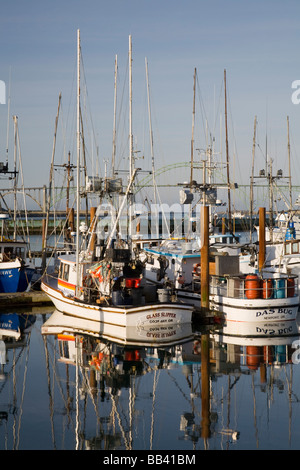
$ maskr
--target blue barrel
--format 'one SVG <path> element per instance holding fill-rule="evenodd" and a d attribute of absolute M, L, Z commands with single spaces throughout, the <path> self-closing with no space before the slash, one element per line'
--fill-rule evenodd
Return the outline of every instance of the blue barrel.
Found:
<path fill-rule="evenodd" d="M 286 294 L 285 293 L 285 280 L 283 279 L 274 279 L 273 282 L 273 292 L 274 298 L 280 299 L 285 298 Z"/>
<path fill-rule="evenodd" d="M 294 222 L 289 222 L 289 225 L 286 232 L 285 236 L 285 240 L 289 240 L 297 238 L 296 237 L 296 231 L 294 226 Z"/>
<path fill-rule="evenodd" d="M 280 363 L 285 363 L 286 361 L 286 346 L 284 345 L 276 345 L 275 348 L 275 353 L 276 361 Z"/>

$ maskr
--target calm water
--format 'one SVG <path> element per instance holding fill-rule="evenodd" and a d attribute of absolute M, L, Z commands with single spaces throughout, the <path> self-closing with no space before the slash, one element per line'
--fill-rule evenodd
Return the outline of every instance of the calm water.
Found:
<path fill-rule="evenodd" d="M 99 449 L 104 450 L 177 450 L 195 452 L 199 450 L 300 449 L 300 368 L 295 341 L 298 337 L 298 323 L 270 325 L 263 330 L 250 331 L 251 341 L 237 335 L 242 333 L 226 327 L 196 327 L 194 332 L 188 328 L 183 331 L 163 330 L 137 333 L 140 342 L 152 335 L 160 341 L 175 338 L 179 341 L 177 345 L 164 347 L 126 347 L 98 338 L 71 332 L 65 340 L 54 334 L 41 335 L 42 326 L 52 313 L 52 308 L 33 312 L 34 317 L 26 317 L 26 327 L 30 326 L 19 340 L 4 338 L 6 353 L 1 348 L 0 417 L 0 448 L 11 450 Z M 179 342 L 181 333 L 186 339 Z"/>

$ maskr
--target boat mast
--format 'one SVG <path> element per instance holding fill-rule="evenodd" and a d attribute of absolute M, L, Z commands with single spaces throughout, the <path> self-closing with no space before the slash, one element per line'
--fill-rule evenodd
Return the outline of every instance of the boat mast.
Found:
<path fill-rule="evenodd" d="M 133 160 L 133 144 L 132 123 L 132 47 L 131 34 L 129 37 L 129 166 L 130 164 L 129 173 L 129 180 L 131 180 L 133 172 L 134 165 Z"/>
<path fill-rule="evenodd" d="M 225 122 L 226 142 L 226 157 L 227 175 L 228 195 L 228 225 L 230 233 L 232 231 L 231 212 L 231 202 L 230 187 L 229 166 L 229 161 L 228 140 L 228 136 L 227 115 L 227 102 L 226 81 L 226 68 L 224 71 L 224 80 L 225 100 Z"/>
<path fill-rule="evenodd" d="M 129 35 L 129 182 L 133 181 L 132 180 L 134 169 L 133 146 L 132 122 L 132 46 L 131 35 Z M 133 191 L 129 196 L 129 228 L 128 232 L 131 239 L 132 231 L 132 213 Z"/>
<path fill-rule="evenodd" d="M 16 164 L 17 158 L 17 122 L 18 118 L 15 114 L 13 117 L 14 125 L 14 173 L 13 171 L 14 177 L 14 210 L 13 219 L 14 221 L 13 225 L 14 229 L 13 234 L 13 239 L 15 242 L 16 238 L 16 224 L 17 204 L 17 162 Z"/>
<path fill-rule="evenodd" d="M 287 129 L 288 147 L 288 156 L 289 174 L 289 192 L 290 206 L 290 210 L 292 210 L 292 192 L 291 175 L 291 170 L 290 153 L 290 147 L 289 130 L 289 118 L 287 115 Z"/>
<path fill-rule="evenodd" d="M 57 113 L 55 123 L 55 128 L 53 145 L 50 171 L 49 184 L 49 190 L 47 202 L 47 206 L 45 223 L 43 236 L 42 247 L 42 271 L 44 271 L 46 267 L 46 255 L 47 243 L 47 239 L 49 220 L 50 209 L 52 194 L 53 173 L 54 165 L 54 159 L 56 142 L 57 128 L 61 102 L 61 92 L 59 95 L 59 99 Z"/>
<path fill-rule="evenodd" d="M 255 115 L 254 126 L 253 144 L 252 155 L 252 171 L 251 175 L 250 194 L 250 242 L 252 242 L 252 238 L 253 220 L 253 189 L 254 169 L 254 165 L 255 149 L 256 131 L 256 127 L 257 119 Z"/>
<path fill-rule="evenodd" d="M 112 176 L 116 175 L 115 174 L 115 166 L 116 146 L 116 117 L 117 97 L 117 74 L 118 70 L 117 59 L 117 54 L 115 57 L 115 70 L 114 89 L 114 116 L 113 135 L 113 139 L 112 158 Z"/>
<path fill-rule="evenodd" d="M 151 153 L 152 165 L 152 169 L 154 196 L 154 200 L 155 204 L 157 203 L 156 196 L 156 190 L 155 169 L 154 158 L 153 141 L 152 120 L 151 116 L 150 95 L 150 89 L 148 71 L 148 65 L 147 58 L 145 58 L 146 77 L 147 85 L 147 91 L 148 107 L 149 125 L 150 141 Z"/>
<path fill-rule="evenodd" d="M 190 186 L 192 189 L 193 179 L 193 174 L 194 154 L 194 136 L 195 116 L 195 100 L 196 80 L 196 67 L 194 70 L 194 77 L 193 96 L 193 111 L 192 126 L 192 130 L 191 149 L 191 167 L 190 182 Z"/>
<path fill-rule="evenodd" d="M 77 182 L 76 205 L 77 216 L 76 219 L 76 256 L 77 278 L 76 277 L 77 285 L 77 289 L 80 284 L 79 265 L 79 242 L 80 244 L 79 235 L 80 211 L 80 31 L 78 28 L 77 33 Z"/>

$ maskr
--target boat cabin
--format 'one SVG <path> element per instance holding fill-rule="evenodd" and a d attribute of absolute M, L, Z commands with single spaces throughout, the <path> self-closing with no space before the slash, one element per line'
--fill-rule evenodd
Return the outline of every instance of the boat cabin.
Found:
<path fill-rule="evenodd" d="M 19 241 L 0 241 L 0 261 L 3 262 L 7 262 L 12 261 L 18 258 L 25 260 L 27 255 L 27 245 L 25 242 Z"/>
<path fill-rule="evenodd" d="M 70 255 L 65 255 L 59 258 L 58 284 L 58 288 L 66 295 L 74 295 L 77 281 L 76 256 L 72 254 Z M 83 276 L 86 275 L 86 270 L 90 267 L 91 263 L 89 262 L 84 262 L 79 264 L 80 268 L 80 281 L 82 281 Z"/>

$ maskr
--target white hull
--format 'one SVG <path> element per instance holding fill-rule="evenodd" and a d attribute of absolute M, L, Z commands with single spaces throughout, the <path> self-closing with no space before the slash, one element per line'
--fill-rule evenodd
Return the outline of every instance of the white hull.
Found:
<path fill-rule="evenodd" d="M 55 310 L 49 318 L 43 325 L 41 329 L 43 335 L 77 334 L 88 335 L 104 339 L 121 344 L 127 345 L 152 346 L 168 346 L 182 342 L 189 341 L 192 337 L 192 328 L 191 323 L 151 326 L 128 327 L 106 324 L 100 326 L 99 322 L 85 320 L 68 315 Z"/>
<path fill-rule="evenodd" d="M 299 302 L 299 297 L 292 297 L 281 299 L 246 299 L 218 296 L 220 295 L 210 295 L 210 308 L 225 315 L 226 320 L 238 322 L 247 322 L 286 321 L 295 320 L 298 314 Z"/>
<path fill-rule="evenodd" d="M 225 320 L 239 322 L 255 322 L 278 321 L 285 321 L 296 320 L 299 307 L 299 296 L 277 299 L 252 299 L 228 297 L 214 294 L 209 295 L 210 302 L 209 307 L 212 312 L 223 315 Z M 180 289 L 176 291 L 179 300 L 197 308 L 201 308 L 201 294 L 190 291 Z"/>
<path fill-rule="evenodd" d="M 190 323 L 192 319 L 193 306 L 184 305 L 173 303 L 155 303 L 143 306 L 126 307 L 89 305 L 88 303 L 78 301 L 71 297 L 65 296 L 62 291 L 58 290 L 42 282 L 41 287 L 44 292 L 49 296 L 58 311 L 75 317 L 96 322 L 100 325 L 108 324 L 123 327 L 152 326 L 157 326 Z"/>
<path fill-rule="evenodd" d="M 299 339 L 299 335 L 298 326 L 296 321 L 278 322 L 242 322 L 232 322 L 228 321 L 222 328 L 220 332 L 214 332 L 212 337 L 217 340 L 229 344 L 233 344 L 243 346 L 263 346 L 290 345 L 297 339 Z"/>

